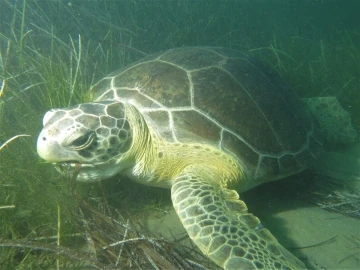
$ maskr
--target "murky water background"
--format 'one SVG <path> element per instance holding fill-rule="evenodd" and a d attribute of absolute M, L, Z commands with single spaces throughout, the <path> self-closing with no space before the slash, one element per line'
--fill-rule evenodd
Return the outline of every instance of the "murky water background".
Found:
<path fill-rule="evenodd" d="M 148 214 L 163 217 L 171 204 L 169 191 L 144 187 L 114 178 L 99 185 L 77 185 L 76 197 L 68 179 L 58 175 L 51 165 L 45 163 L 38 157 L 35 147 L 37 135 L 42 126 L 42 116 L 49 109 L 91 100 L 87 90 L 95 82 L 110 72 L 154 52 L 182 46 L 220 46 L 249 51 L 275 68 L 301 97 L 334 95 L 351 115 L 353 127 L 360 132 L 360 39 L 358 11 L 360 7 L 360 1 L 295 0 L 291 1 L 186 1 L 127 0 L 111 1 L 58 1 L 4 0 L 0 3 L 0 222 L 0 269 L 35 269 L 83 267 L 91 262 L 85 254 L 87 244 L 82 235 L 88 226 L 89 232 L 102 231 L 101 235 L 93 236 L 102 246 L 124 236 L 124 226 L 116 225 L 113 231 L 105 227 L 115 219 L 125 226 L 129 220 L 136 224 Z M 341 193 L 344 198 L 335 193 L 347 183 L 330 181 L 326 176 L 309 171 L 279 183 L 272 183 L 266 191 L 261 187 L 244 195 L 253 203 L 252 211 L 276 224 L 269 216 L 256 209 L 257 193 L 263 202 L 258 209 L 263 209 L 271 204 L 271 198 L 278 198 L 279 194 L 290 194 L 286 198 L 294 208 L 302 208 L 290 199 L 295 195 L 321 211 L 319 204 L 333 205 L 332 210 L 352 216 L 351 222 L 343 223 L 349 234 L 341 230 L 342 223 L 325 235 L 324 240 L 340 234 L 353 240 L 341 248 L 341 257 L 333 260 L 323 255 L 326 251 L 306 261 L 310 268 L 359 268 L 359 237 L 355 227 L 358 222 L 359 192 Z M 352 160 L 340 166 L 340 178 L 349 180 L 347 164 L 354 162 L 353 169 L 359 157 L 359 151 L 344 145 L 331 146 L 330 152 L 345 153 L 341 160 Z M 139 250 L 150 252 L 152 243 L 129 245 L 120 260 L 128 268 L 132 252 Z M 104 265 L 114 265 L 118 257 L 119 247 L 112 252 L 99 253 L 97 261 Z M 304 223 L 302 233 L 313 230 L 310 223 Z M 174 247 L 161 242 L 165 251 L 172 253 Z M 285 242 L 294 243 L 289 229 Z M 192 258 L 211 268 L 203 258 Z M 356 182 L 359 170 L 351 172 Z M 59 247 L 63 247 L 64 256 L 58 256 Z M 111 233 L 116 229 L 121 232 L 116 237 Z M 280 221 L 279 228 L 280 233 L 285 230 Z M 6 141 L 18 135 L 31 135 L 18 137 L 11 141 Z M 132 238 L 141 237 L 134 232 Z M 69 256 L 78 252 L 79 256 Z"/>

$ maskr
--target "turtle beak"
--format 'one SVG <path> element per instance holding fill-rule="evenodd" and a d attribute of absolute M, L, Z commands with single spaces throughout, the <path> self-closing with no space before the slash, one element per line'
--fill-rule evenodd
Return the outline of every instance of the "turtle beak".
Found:
<path fill-rule="evenodd" d="M 40 134 L 37 141 L 37 152 L 41 158 L 49 162 L 58 163 L 63 162 L 67 162 L 73 160 L 78 160 L 79 158 L 77 154 L 72 151 L 66 149 L 59 144 L 59 142 L 51 137 L 46 130 L 43 130 Z"/>

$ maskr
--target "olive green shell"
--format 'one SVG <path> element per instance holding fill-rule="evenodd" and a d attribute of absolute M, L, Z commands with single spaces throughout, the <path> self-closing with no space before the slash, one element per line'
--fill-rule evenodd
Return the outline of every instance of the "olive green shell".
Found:
<path fill-rule="evenodd" d="M 184 143 L 199 142 L 209 143 L 229 153 L 234 153 L 245 169 L 247 176 L 262 182 L 274 180 L 307 168 L 317 156 L 320 144 L 313 138 L 315 131 L 310 114 L 306 108 L 291 89 L 283 82 L 277 73 L 249 54 L 228 49 L 205 47 L 185 47 L 154 54 L 109 75 L 103 79 L 92 88 L 96 100 L 122 100 L 135 105 L 143 114 L 148 123 L 167 141 Z"/>

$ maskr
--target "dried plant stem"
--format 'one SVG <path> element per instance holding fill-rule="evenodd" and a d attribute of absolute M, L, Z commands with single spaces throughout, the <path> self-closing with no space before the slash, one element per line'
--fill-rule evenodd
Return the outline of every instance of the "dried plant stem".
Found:
<path fill-rule="evenodd" d="M 112 243 L 106 246 L 103 246 L 102 249 L 108 249 L 110 247 L 114 247 L 114 246 L 126 243 L 133 242 L 144 241 L 151 240 L 151 238 L 141 237 L 136 237 L 138 238 L 134 238 L 118 241 L 114 243 Z M 157 240 L 155 239 L 154 239 L 152 240 Z"/>
<path fill-rule="evenodd" d="M 0 151 L 12 141 L 20 137 L 31 136 L 31 135 L 24 134 L 20 134 L 20 135 L 13 136 L 13 137 L 9 139 L 4 143 L 0 146 Z"/>
<path fill-rule="evenodd" d="M 332 241 L 336 239 L 339 235 L 337 235 L 333 237 L 324 241 L 311 245 L 298 247 L 290 248 L 289 249 L 295 250 L 302 249 L 311 248 L 319 246 L 330 243 Z"/>
<path fill-rule="evenodd" d="M 26 5 L 26 0 L 23 0 L 22 15 L 21 25 L 20 32 L 19 45 L 20 51 L 19 58 L 21 67 L 23 67 L 23 49 L 24 33 L 25 23 Z"/>
<path fill-rule="evenodd" d="M 160 270 L 157 266 L 155 262 L 152 260 L 151 256 L 150 256 L 143 250 L 145 256 L 148 260 L 152 266 L 155 270 Z"/>
<path fill-rule="evenodd" d="M 342 259 L 338 262 L 339 264 L 343 262 L 351 257 L 352 257 L 360 253 L 360 252 L 356 252 L 354 253 L 353 253 L 349 255 Z"/>
<path fill-rule="evenodd" d="M 1 86 L 0 93 L 0 98 L 1 98 L 4 92 L 5 87 L 6 83 L 6 79 L 4 78 Z"/>
<path fill-rule="evenodd" d="M 97 256 L 96 247 L 95 243 L 91 236 L 90 231 L 91 231 L 89 225 L 81 208 L 78 208 L 80 216 L 81 214 L 81 219 L 83 223 L 83 225 L 85 229 L 85 238 L 88 244 L 88 246 L 92 256 L 92 258 L 95 262 L 97 260 Z"/>
<path fill-rule="evenodd" d="M 95 262 L 90 259 L 87 253 L 77 250 L 71 249 L 64 247 L 55 247 L 49 244 L 38 244 L 30 241 L 18 240 L 4 240 L 0 238 L 0 247 L 8 247 L 23 248 L 21 249 L 28 248 L 34 250 L 41 250 L 51 252 L 56 252 L 62 256 L 65 256 L 76 261 L 88 264 L 96 269 L 105 269 L 105 265 L 99 262 Z"/>
<path fill-rule="evenodd" d="M 54 236 L 44 237 L 37 237 L 33 239 L 37 241 L 46 240 L 53 240 L 58 238 L 58 235 L 52 235 Z M 80 233 L 73 233 L 75 234 L 65 235 L 67 237 L 84 237 L 84 234 Z"/>
<path fill-rule="evenodd" d="M 3 80 L 0 91 L 0 99 L 3 96 L 6 84 L 6 69 L 10 52 L 11 43 L 9 39 L 7 42 L 7 45 L 6 54 L 4 58 L 0 50 L 0 59 L 2 68 L 2 72 Z"/>
<path fill-rule="evenodd" d="M 120 260 L 123 249 L 123 245 L 122 243 L 120 249 L 115 265 L 117 267 Z M 127 219 L 126 228 L 124 233 L 123 240 L 125 240 L 127 236 L 128 232 L 129 224 L 129 219 Z"/>
<path fill-rule="evenodd" d="M 80 63 L 82 55 L 82 48 L 81 41 L 81 37 L 79 34 L 78 41 L 78 52 L 76 51 L 74 43 L 71 37 L 70 38 L 70 39 L 73 49 L 74 54 L 76 61 L 76 69 L 75 71 L 74 78 L 72 78 L 72 56 L 73 54 L 71 54 L 70 69 L 70 74 L 71 78 L 70 82 L 71 86 L 70 91 L 70 96 L 69 100 L 68 105 L 70 105 L 73 98 L 74 91 L 76 84 L 79 71 L 80 67 Z"/>
<path fill-rule="evenodd" d="M 0 209 L 7 209 L 14 208 L 17 206 L 13 205 L 3 205 L 5 206 L 0 206 Z"/>
<path fill-rule="evenodd" d="M 61 240 L 61 215 L 60 206 L 58 202 L 57 205 L 58 216 L 57 231 L 57 246 L 60 247 L 61 243 L 60 238 Z M 57 270 L 61 269 L 60 268 L 60 257 L 58 252 L 57 256 L 56 263 Z"/>

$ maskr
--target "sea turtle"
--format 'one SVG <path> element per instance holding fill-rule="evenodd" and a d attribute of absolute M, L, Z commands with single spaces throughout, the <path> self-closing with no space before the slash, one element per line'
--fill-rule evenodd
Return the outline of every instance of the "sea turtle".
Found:
<path fill-rule="evenodd" d="M 322 147 L 316 123 L 308 109 L 282 80 L 276 72 L 246 52 L 238 52 L 230 49 L 205 47 L 183 47 L 154 54 L 107 76 L 92 87 L 94 102 L 77 105 L 69 108 L 51 110 L 45 114 L 43 121 L 44 126 L 38 138 L 37 151 L 43 159 L 58 164 L 64 170 L 73 170 L 77 164 L 81 164 L 78 181 L 96 181 L 121 173 L 142 184 L 170 188 L 173 206 L 188 234 L 201 251 L 223 269 L 291 269 L 305 268 L 303 263 L 283 247 L 255 216 L 249 213 L 245 204 L 234 189 L 240 192 L 265 182 L 276 180 L 301 171 L 310 166 L 317 157 Z"/>

